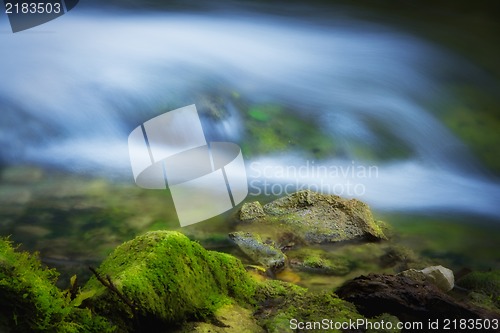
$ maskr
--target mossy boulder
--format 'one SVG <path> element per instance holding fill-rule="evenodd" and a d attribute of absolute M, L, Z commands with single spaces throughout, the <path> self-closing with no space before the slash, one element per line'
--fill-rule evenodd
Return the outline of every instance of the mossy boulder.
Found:
<path fill-rule="evenodd" d="M 239 249 L 255 262 L 262 265 L 273 272 L 277 272 L 285 267 L 286 257 L 281 250 L 275 247 L 272 241 L 265 243 L 258 234 L 247 232 L 233 232 L 229 234 L 230 239 L 237 245 Z"/>
<path fill-rule="evenodd" d="M 222 305 L 235 301 L 244 305 L 252 302 L 257 283 L 248 275 L 240 261 L 232 256 L 225 254 L 206 250 L 200 245 L 180 233 L 171 231 L 156 231 L 147 233 L 121 245 L 102 263 L 97 272 L 84 287 L 84 291 L 92 293 L 93 297 L 87 300 L 97 312 L 111 319 L 124 331 L 135 329 L 154 331 L 190 320 L 210 318 Z"/>
<path fill-rule="evenodd" d="M 265 216 L 253 219 L 251 223 L 239 224 L 238 229 L 244 231 L 250 231 L 257 228 L 263 231 L 262 236 L 269 236 L 277 240 L 285 233 L 291 233 L 306 244 L 336 243 L 340 242 L 365 240 L 372 241 L 387 239 L 379 225 L 375 222 L 368 206 L 364 203 L 355 199 L 345 199 L 335 195 L 326 195 L 308 190 L 304 190 L 276 200 L 263 206 Z"/>
<path fill-rule="evenodd" d="M 112 332 L 116 329 L 106 319 L 96 315 L 88 309 L 78 308 L 75 302 L 55 285 L 58 275 L 56 271 L 43 267 L 37 255 L 17 251 L 7 239 L 0 239 L 0 332 Z"/>

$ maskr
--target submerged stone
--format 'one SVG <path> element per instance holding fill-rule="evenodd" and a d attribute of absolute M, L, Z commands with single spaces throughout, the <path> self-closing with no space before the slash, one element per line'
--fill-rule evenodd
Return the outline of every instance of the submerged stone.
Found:
<path fill-rule="evenodd" d="M 91 292 L 95 295 L 88 301 L 97 312 L 113 320 L 124 331 L 135 329 L 151 331 L 190 319 L 203 319 L 214 314 L 216 310 L 225 304 L 235 301 L 245 304 L 252 302 L 256 282 L 247 274 L 241 262 L 232 256 L 222 253 L 206 250 L 199 244 L 191 241 L 181 233 L 170 231 L 156 231 L 147 233 L 121 245 L 104 261 L 98 270 L 98 275 L 91 278 L 84 288 L 85 292 Z M 105 281 L 106 287 L 101 280 Z"/>
<path fill-rule="evenodd" d="M 230 239 L 234 241 L 237 246 L 252 260 L 264 266 L 274 272 L 281 270 L 285 267 L 286 257 L 281 250 L 278 249 L 271 244 L 264 243 L 259 235 L 248 232 L 234 232 L 229 234 Z"/>

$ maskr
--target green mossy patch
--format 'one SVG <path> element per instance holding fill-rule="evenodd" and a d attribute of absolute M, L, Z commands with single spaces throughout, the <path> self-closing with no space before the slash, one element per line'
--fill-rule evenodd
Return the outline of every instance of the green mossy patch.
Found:
<path fill-rule="evenodd" d="M 336 253 L 319 249 L 314 249 L 305 247 L 300 249 L 291 251 L 290 256 L 291 260 L 290 261 L 291 266 L 299 270 L 318 274 L 342 276 L 347 274 L 354 268 L 355 263 L 346 257 L 334 254 Z"/>
<path fill-rule="evenodd" d="M 80 309 L 59 289 L 55 285 L 59 273 L 54 270 L 48 269 L 42 266 L 37 255 L 24 252 L 17 252 L 8 239 L 0 239 L 0 331 L 23 332 L 113 332 L 114 328 L 107 320 L 94 314 L 88 309 Z"/>
<path fill-rule="evenodd" d="M 239 105 L 245 119 L 246 136 L 241 148 L 246 156 L 253 156 L 284 151 L 299 150 L 312 157 L 319 158 L 330 157 L 336 155 L 336 148 L 332 137 L 323 132 L 317 121 L 311 118 L 300 116 L 295 112 L 282 106 L 273 104 L 259 104 L 255 105 Z"/>
<path fill-rule="evenodd" d="M 289 283 L 273 280 L 268 280 L 260 286 L 257 293 L 257 297 L 260 301 L 261 307 L 256 315 L 261 325 L 270 333 L 277 332 L 293 332 L 290 325 L 292 318 L 302 322 L 320 322 L 325 318 L 334 322 L 346 322 L 363 318 L 357 311 L 353 304 L 342 300 L 331 291 L 313 292 Z M 332 330 L 310 330 L 313 332 L 341 332 L 334 329 Z"/>
<path fill-rule="evenodd" d="M 206 250 L 199 244 L 191 241 L 181 233 L 170 231 L 156 231 L 147 233 L 121 245 L 104 261 L 98 270 L 99 276 L 109 278 L 122 297 L 103 285 L 96 277 L 92 277 L 83 289 L 94 292 L 94 296 L 88 301 L 97 312 L 112 319 L 125 331 L 131 327 L 152 329 L 175 323 L 181 323 L 188 320 L 205 319 L 211 316 L 218 308 L 235 300 L 243 304 L 251 303 L 257 284 L 247 273 L 239 260 L 229 255 Z"/>
<path fill-rule="evenodd" d="M 483 272 L 475 271 L 468 274 L 462 278 L 457 282 L 458 285 L 469 290 L 483 294 L 491 298 L 491 299 L 499 310 L 500 308 L 500 270 L 492 270 L 494 271 Z"/>
<path fill-rule="evenodd" d="M 472 86 L 461 86 L 454 87 L 455 93 L 458 98 L 459 103 L 449 106 L 441 116 L 444 122 L 454 133 L 468 144 L 472 150 L 487 167 L 498 175 L 500 175 L 500 157 L 498 143 L 500 140 L 500 112 L 498 108 L 499 100 L 493 97 L 484 91 Z"/>
<path fill-rule="evenodd" d="M 256 320 L 253 316 L 252 310 L 244 308 L 236 304 L 227 304 L 215 311 L 213 319 L 209 322 L 193 322 L 187 323 L 179 330 L 174 333 L 265 333 L 264 329 L 257 324 Z"/>

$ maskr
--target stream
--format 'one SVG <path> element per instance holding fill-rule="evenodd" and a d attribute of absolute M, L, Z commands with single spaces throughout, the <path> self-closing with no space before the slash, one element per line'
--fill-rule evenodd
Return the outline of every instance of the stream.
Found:
<path fill-rule="evenodd" d="M 456 135 L 440 118 L 440 108 L 459 102 L 461 97 L 452 88 L 455 83 L 472 86 L 494 97 L 499 87 L 497 82 L 477 66 L 458 54 L 394 26 L 356 19 L 344 11 L 332 12 L 328 20 L 303 17 L 270 14 L 245 10 L 160 12 L 111 10 L 101 11 L 83 6 L 41 27 L 15 34 L 10 33 L 7 20 L 0 21 L 0 111 L 0 163 L 4 169 L 27 166 L 96 181 L 96 188 L 106 188 L 102 181 L 135 193 L 126 139 L 135 127 L 161 113 L 198 102 L 201 96 L 221 94 L 226 114 L 220 119 L 202 117 L 207 141 L 230 141 L 243 145 L 249 136 L 245 135 L 246 117 L 237 100 L 245 99 L 244 105 L 278 105 L 288 110 L 286 116 L 311 119 L 321 133 L 335 144 L 336 152 L 314 159 L 298 148 L 245 156 L 251 197 L 277 197 L 300 188 L 316 189 L 366 201 L 376 212 L 387 214 L 463 215 L 495 224 L 500 222 L 500 181 L 473 152 L 469 145 Z M 43 202 L 48 211 L 57 206 L 55 196 L 43 186 L 32 191 L 23 204 L 33 210 L 7 211 L 13 186 L 0 183 L 3 217 L 7 216 L 0 228 L 16 236 L 13 224 L 27 220 L 29 214 L 39 214 Z M 81 221 L 78 227 L 63 226 L 68 233 L 87 229 Z M 69 214 L 61 216 L 60 224 L 72 221 Z M 64 189 L 71 192 L 68 178 L 64 178 Z M 119 238 L 103 240 L 117 245 Z M 52 176 L 49 181 L 58 183 L 58 176 Z M 88 189 L 79 194 L 85 196 L 92 191 Z M 18 237 L 29 245 L 30 239 Z"/>

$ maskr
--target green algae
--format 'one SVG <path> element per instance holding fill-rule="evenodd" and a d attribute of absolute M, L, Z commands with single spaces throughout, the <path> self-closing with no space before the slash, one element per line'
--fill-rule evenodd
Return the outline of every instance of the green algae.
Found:
<path fill-rule="evenodd" d="M 0 329 L 24 332 L 113 332 L 114 328 L 106 319 L 96 315 L 88 309 L 80 309 L 59 289 L 54 285 L 59 274 L 54 270 L 43 267 L 37 255 L 24 252 L 17 252 L 8 239 L 0 239 Z"/>
<path fill-rule="evenodd" d="M 256 284 L 247 273 L 239 260 L 230 255 L 206 250 L 197 243 L 191 241 L 185 236 L 177 232 L 167 231 L 158 231 L 147 233 L 121 245 L 103 262 L 98 271 L 101 276 L 108 276 L 118 291 L 133 304 L 133 308 L 105 286 L 95 277 L 91 278 L 84 288 L 85 291 L 93 290 L 96 294 L 88 301 L 98 313 L 111 318 L 125 330 L 129 327 L 151 328 L 174 323 L 181 323 L 186 320 L 207 318 L 223 305 L 235 301 L 244 304 L 251 304 Z"/>

